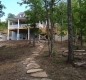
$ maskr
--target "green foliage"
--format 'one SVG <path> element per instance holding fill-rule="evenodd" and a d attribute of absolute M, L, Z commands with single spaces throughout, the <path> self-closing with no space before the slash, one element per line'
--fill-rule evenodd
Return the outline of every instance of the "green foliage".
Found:
<path fill-rule="evenodd" d="M 39 28 L 32 28 L 30 29 L 31 33 L 31 34 L 36 35 L 38 35 L 40 32 Z"/>
<path fill-rule="evenodd" d="M 73 23 L 74 23 L 74 26 L 75 28 L 74 29 L 77 29 L 78 34 L 80 34 L 80 30 L 82 28 L 83 31 L 82 31 L 84 36 L 85 35 L 86 36 L 86 0 L 83 0 L 83 1 L 82 0 L 74 0 L 72 1 L 72 7 L 73 7 Z M 81 2 L 80 1 L 81 1 Z M 81 16 L 81 17 L 80 17 Z"/>
<path fill-rule="evenodd" d="M 43 21 L 44 17 L 43 19 L 44 15 L 43 2 L 43 0 L 22 0 L 24 1 L 20 3 L 20 5 L 25 4 L 26 4 L 27 8 L 28 8 L 29 5 L 29 10 L 25 11 L 26 14 L 28 19 L 30 22 L 28 23 L 35 24 L 33 23 L 38 23 L 39 21 Z"/>
<path fill-rule="evenodd" d="M 10 13 L 9 13 L 7 18 L 14 18 L 16 16 L 14 14 Z"/>
<path fill-rule="evenodd" d="M 38 23 L 40 21 L 45 21 L 45 12 L 43 6 L 43 0 L 24 0 L 19 4 L 21 5 L 26 4 L 27 7 L 27 9 L 29 5 L 29 10 L 25 11 L 26 17 L 28 21 L 28 23 L 29 23 L 31 27 L 34 27 L 31 29 L 31 33 L 34 34 L 39 34 L 39 31 L 36 27 L 36 23 Z"/>
<path fill-rule="evenodd" d="M 26 16 L 27 14 L 28 23 L 31 23 L 29 24 L 34 25 L 40 21 L 46 21 L 47 16 L 46 15 L 46 8 L 47 6 L 47 10 L 48 12 L 49 18 L 52 18 L 52 20 L 54 23 L 58 23 L 63 30 L 67 30 L 67 21 L 68 23 L 67 18 L 67 2 L 62 1 L 58 0 L 54 0 L 53 15 L 52 12 L 51 7 L 52 3 L 51 1 L 53 0 L 22 0 L 22 2 L 18 4 L 22 5 L 25 4 L 26 4 L 26 7 L 29 8 L 26 12 L 25 10 Z M 77 0 L 72 0 L 72 10 L 73 24 L 73 29 L 75 34 L 79 34 L 80 36 L 80 30 L 82 27 L 83 33 L 83 35 L 86 36 L 86 0 Z M 80 5 L 80 1 L 81 1 L 81 7 Z M 81 21 L 80 18 L 80 14 L 81 16 Z M 45 4 L 46 1 L 46 6 Z M 33 25 L 32 27 L 34 27 Z"/>
<path fill-rule="evenodd" d="M 3 30 L 7 29 L 7 23 L 5 22 L 0 22 L 0 30 Z"/>
<path fill-rule="evenodd" d="M 4 14 L 3 9 L 5 9 L 5 7 L 1 2 L 0 0 L 0 19 L 3 15 L 4 17 L 5 12 Z"/>
<path fill-rule="evenodd" d="M 54 12 L 55 16 L 54 14 L 55 19 L 54 20 L 60 24 L 61 24 L 62 20 L 63 17 L 63 22 L 66 23 L 67 23 L 67 15 L 66 17 L 67 13 L 67 8 L 65 7 L 67 7 L 65 2 L 60 2 L 59 5 L 58 4 L 55 8 L 55 14 Z"/>

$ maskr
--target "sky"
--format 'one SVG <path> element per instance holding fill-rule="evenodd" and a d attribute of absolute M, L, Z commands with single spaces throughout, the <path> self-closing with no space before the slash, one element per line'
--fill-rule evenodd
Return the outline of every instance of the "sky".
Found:
<path fill-rule="evenodd" d="M 28 9 L 25 8 L 25 5 L 19 6 L 21 5 L 17 4 L 17 2 L 21 2 L 23 0 L 1 0 L 2 2 L 2 4 L 4 4 L 6 8 L 7 9 L 2 10 L 5 12 L 5 17 L 4 15 L 1 19 L 1 21 L 5 21 L 9 13 L 15 14 L 16 15 L 21 12 L 23 12 Z"/>

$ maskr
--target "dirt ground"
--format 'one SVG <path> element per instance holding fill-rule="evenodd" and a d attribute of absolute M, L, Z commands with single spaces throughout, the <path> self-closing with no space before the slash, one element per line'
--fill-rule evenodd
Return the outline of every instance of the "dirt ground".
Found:
<path fill-rule="evenodd" d="M 41 56 L 37 57 L 37 61 L 42 67 L 46 72 L 47 70 L 47 74 L 48 73 L 50 78 L 53 80 L 86 80 L 86 67 L 82 68 L 84 67 L 74 67 L 74 66 L 67 63 L 67 57 L 63 57 L 62 54 L 63 50 L 66 50 L 67 48 L 67 42 L 63 42 L 62 44 L 59 42 L 55 43 L 56 47 L 55 45 L 54 48 L 56 52 L 57 53 L 53 53 L 55 54 L 51 57 L 46 56 L 48 55 L 48 53 L 46 49 L 47 49 L 47 47 L 45 48 L 43 54 Z M 86 58 L 86 54 L 84 57 Z M 75 61 L 77 61 L 76 59 Z M 86 59 L 85 60 L 86 62 Z"/>
<path fill-rule="evenodd" d="M 28 41 L 7 41 L 5 42 L 0 42 L 1 46 L 2 45 L 4 46 L 0 48 L 0 80 L 30 80 L 30 76 L 27 74 L 26 73 L 25 67 L 22 63 L 23 59 L 24 60 L 31 55 L 33 50 L 36 49 L 37 45 L 34 49 L 31 44 L 30 45 Z"/>
<path fill-rule="evenodd" d="M 1 45 L 3 45 L 3 47 L 0 47 L 0 80 L 30 80 L 30 77 L 27 73 L 26 75 L 26 71 L 23 65 L 22 66 L 22 61 L 26 59 L 26 58 L 32 54 L 32 50 L 33 52 L 37 47 L 37 45 L 34 49 L 32 46 L 28 41 L 8 41 L 6 42 L 0 42 Z M 54 44 L 56 45 L 55 48 L 55 52 L 53 56 L 52 57 L 48 57 L 47 54 L 48 54 L 47 49 L 47 44 L 45 44 L 45 45 L 42 52 L 40 53 L 41 55 L 35 59 L 41 66 L 49 75 L 49 78 L 53 80 L 86 80 L 86 68 L 78 67 L 74 67 L 71 65 L 66 63 L 67 57 L 63 57 L 62 54 L 62 50 L 67 49 L 67 43 L 65 42 L 63 42 L 62 46 L 61 43 L 58 42 Z"/>

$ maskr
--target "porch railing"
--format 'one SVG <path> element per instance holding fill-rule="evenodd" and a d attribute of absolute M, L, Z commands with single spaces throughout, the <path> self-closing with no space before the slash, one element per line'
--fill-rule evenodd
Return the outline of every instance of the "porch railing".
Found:
<path fill-rule="evenodd" d="M 11 25 L 10 24 L 9 29 L 18 29 L 18 25 L 16 24 L 15 25 Z M 19 28 L 26 28 L 27 26 L 27 24 L 21 24 L 20 23 Z"/>

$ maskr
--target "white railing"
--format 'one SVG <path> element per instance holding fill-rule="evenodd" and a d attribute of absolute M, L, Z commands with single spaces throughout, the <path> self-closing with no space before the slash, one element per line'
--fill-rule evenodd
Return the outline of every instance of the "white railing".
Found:
<path fill-rule="evenodd" d="M 10 24 L 9 29 L 18 29 L 18 25 L 17 24 L 15 25 L 11 25 Z M 27 24 L 21 24 L 20 23 L 19 28 L 23 28 L 27 27 Z"/>
<path fill-rule="evenodd" d="M 36 26 L 38 28 L 43 28 L 47 26 L 44 24 L 37 23 Z M 14 24 L 16 25 L 11 25 L 10 24 L 9 29 L 18 29 L 18 24 Z M 19 24 L 19 28 L 26 28 L 27 26 L 27 24 Z M 28 25 L 30 25 L 29 23 Z"/>
<path fill-rule="evenodd" d="M 11 25 L 10 24 L 9 29 L 18 29 L 18 25 Z"/>

